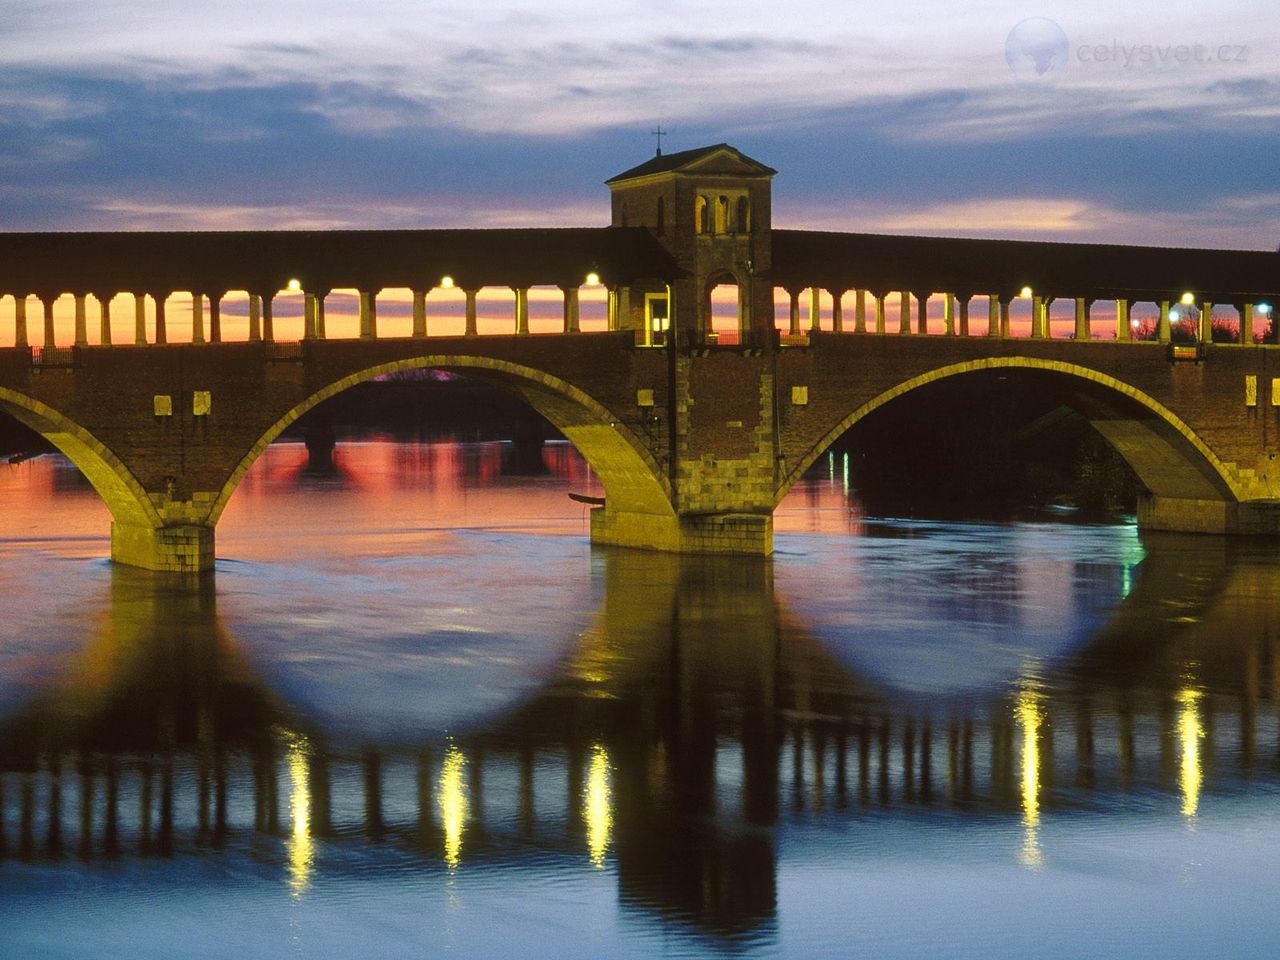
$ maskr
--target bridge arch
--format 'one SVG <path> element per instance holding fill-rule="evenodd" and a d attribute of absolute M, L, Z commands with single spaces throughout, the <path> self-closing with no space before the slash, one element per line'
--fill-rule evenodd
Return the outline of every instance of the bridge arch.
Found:
<path fill-rule="evenodd" d="M 355 371 L 324 386 L 280 416 L 239 461 L 219 492 L 208 517 L 208 525 L 216 524 L 238 484 L 258 457 L 287 427 L 319 403 L 355 385 L 383 375 L 410 370 L 433 369 L 462 374 L 514 391 L 566 436 L 600 478 L 609 502 L 623 504 L 628 512 L 670 519 L 675 516 L 671 486 L 665 470 L 629 427 L 619 422 L 614 414 L 582 390 L 557 377 L 520 364 L 482 356 L 426 355 L 387 362 Z"/>
<path fill-rule="evenodd" d="M 1182 499 L 1232 502 L 1246 499 L 1229 469 L 1185 421 L 1150 395 L 1123 381 L 1086 366 L 1054 360 L 1015 356 L 985 358 L 940 367 L 911 377 L 868 400 L 842 419 L 798 459 L 779 485 L 774 506 L 833 443 L 859 421 L 886 404 L 921 387 L 951 377 L 979 372 L 1015 369 L 1039 371 L 1071 377 L 1105 388 L 1106 392 L 1135 404 L 1153 416 L 1144 423 L 1157 425 L 1158 430 L 1132 421 L 1090 421 L 1131 466 L 1143 484 L 1156 496 Z"/>
<path fill-rule="evenodd" d="M 164 525 L 159 512 L 135 476 L 109 448 L 84 428 L 50 406 L 11 389 L 0 387 L 0 409 L 41 435 L 51 443 L 79 469 L 102 499 L 117 525 L 157 529 Z"/>

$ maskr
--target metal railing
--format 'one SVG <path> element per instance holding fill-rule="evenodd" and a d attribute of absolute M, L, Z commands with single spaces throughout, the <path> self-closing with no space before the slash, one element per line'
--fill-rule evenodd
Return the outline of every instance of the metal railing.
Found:
<path fill-rule="evenodd" d="M 48 368 L 53 367 L 70 367 L 74 365 L 75 359 L 74 347 L 51 347 L 35 347 L 31 349 L 32 367 Z"/>

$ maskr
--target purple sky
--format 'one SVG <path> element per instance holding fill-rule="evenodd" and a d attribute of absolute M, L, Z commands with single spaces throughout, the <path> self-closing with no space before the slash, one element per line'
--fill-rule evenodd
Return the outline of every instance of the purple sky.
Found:
<path fill-rule="evenodd" d="M 726 140 L 775 168 L 775 225 L 833 229 L 1275 248 L 1280 241 L 1280 19 L 1271 0 L 1093 2 L 1025 4 L 826 0 L 786 5 L 666 0 L 640 5 L 509 4 L 236 0 L 197 4 L 181 0 L 0 0 L 7 36 L 0 53 L 0 229 L 97 229 L 596 224 L 608 220 L 605 178 L 652 155 L 655 123 L 670 131 L 668 151 Z M 1067 41 L 1042 77 L 1030 57 L 1007 63 L 1006 38 L 1026 18 L 1050 18 Z M 1034 41 L 1059 36 L 1041 22 L 1016 36 Z"/>

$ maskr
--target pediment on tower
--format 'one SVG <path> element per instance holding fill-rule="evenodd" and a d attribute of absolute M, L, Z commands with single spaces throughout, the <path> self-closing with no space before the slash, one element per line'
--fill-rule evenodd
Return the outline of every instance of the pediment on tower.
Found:
<path fill-rule="evenodd" d="M 747 156 L 728 144 L 721 143 L 665 155 L 659 155 L 606 181 L 610 185 L 660 174 L 673 174 L 759 178 L 771 178 L 777 171 Z"/>

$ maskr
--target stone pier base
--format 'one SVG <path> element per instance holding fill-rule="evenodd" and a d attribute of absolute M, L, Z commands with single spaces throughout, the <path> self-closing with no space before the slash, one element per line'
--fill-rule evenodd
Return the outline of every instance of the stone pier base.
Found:
<path fill-rule="evenodd" d="M 593 543 L 678 553 L 768 556 L 773 552 L 772 516 L 764 513 L 735 513 L 664 516 L 610 510 L 604 506 L 591 511 L 591 538 Z"/>
<path fill-rule="evenodd" d="M 157 528 L 127 525 L 113 522 L 111 554 L 113 562 L 149 570 L 188 573 L 195 573 L 214 569 L 214 528 L 210 526 L 186 525 Z"/>
<path fill-rule="evenodd" d="M 1137 517 L 1139 529 L 1225 535 L 1280 536 L 1280 500 L 1258 500 L 1238 502 L 1148 496 L 1139 499 Z"/>

